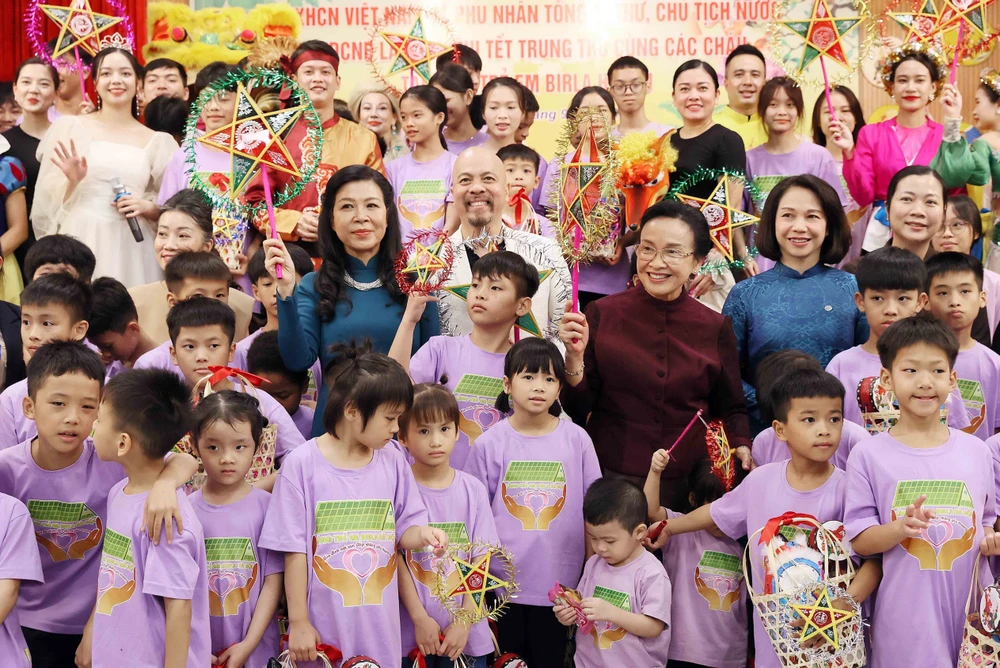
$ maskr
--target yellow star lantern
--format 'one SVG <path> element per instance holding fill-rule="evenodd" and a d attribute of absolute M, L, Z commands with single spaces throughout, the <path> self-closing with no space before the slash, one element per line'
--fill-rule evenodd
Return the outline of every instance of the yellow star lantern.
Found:
<path fill-rule="evenodd" d="M 123 17 L 99 13 L 92 10 L 89 0 L 74 0 L 69 6 L 63 6 L 48 4 L 39 4 L 38 8 L 59 26 L 59 32 L 51 58 L 56 59 L 74 50 L 82 49 L 92 56 L 101 50 L 101 34 L 122 22 Z"/>
<path fill-rule="evenodd" d="M 943 0 L 939 6 L 935 0 L 922 0 L 914 11 L 897 12 L 890 9 L 887 14 L 897 23 L 908 30 L 903 42 L 914 41 L 922 42 L 929 40 L 940 41 L 944 33 L 958 29 L 961 24 L 965 24 L 964 33 L 972 39 L 981 38 L 989 31 L 985 21 L 985 11 L 995 0 L 977 0 L 958 2 L 951 0 Z"/>
<path fill-rule="evenodd" d="M 485 619 L 496 620 L 518 589 L 516 571 L 509 552 L 503 548 L 489 543 L 477 541 L 469 543 L 449 545 L 446 556 L 438 561 L 436 567 L 436 580 L 432 589 L 435 596 L 453 619 L 471 625 Z M 466 595 L 471 598 L 472 606 L 464 605 L 457 598 Z M 494 591 L 494 600 L 488 602 L 486 593 Z M 458 584 L 448 584 L 450 578 L 453 583 L 457 574 Z"/>
<path fill-rule="evenodd" d="M 828 0 L 815 0 L 809 19 L 785 20 L 778 22 L 789 28 L 804 40 L 803 52 L 800 58 L 797 71 L 800 73 L 816 59 L 826 57 L 847 68 L 851 67 L 842 42 L 843 38 L 859 26 L 863 20 L 863 16 L 834 16 L 831 12 Z"/>
<path fill-rule="evenodd" d="M 711 195 L 706 199 L 699 198 L 683 194 L 677 194 L 677 200 L 700 209 L 709 225 L 709 230 L 714 244 L 730 263 L 734 260 L 732 241 L 732 234 L 734 229 L 757 223 L 760 219 L 739 209 L 739 202 L 733 202 L 733 178 L 728 175 L 722 175 Z"/>
<path fill-rule="evenodd" d="M 515 323 L 515 327 L 520 330 L 524 331 L 533 336 L 541 338 L 544 334 L 530 309 L 526 314 L 520 317 Z M 468 294 L 472 284 L 457 285 L 447 286 L 443 288 L 444 291 L 457 297 L 463 301 L 468 301 Z M 554 271 L 550 269 L 544 269 L 539 271 L 539 285 L 553 275 Z"/>
<path fill-rule="evenodd" d="M 430 63 L 443 54 L 452 51 L 454 47 L 427 39 L 424 27 L 422 15 L 418 15 L 408 34 L 401 34 L 382 31 L 378 33 L 394 50 L 393 62 L 388 73 L 390 75 L 400 72 L 410 71 L 415 72 L 427 83 L 430 78 Z"/>
<path fill-rule="evenodd" d="M 802 617 L 804 623 L 799 640 L 800 644 L 805 643 L 816 637 L 822 638 L 836 650 L 840 647 L 840 633 L 838 627 L 844 622 L 854 617 L 854 611 L 847 611 L 834 607 L 827 588 L 823 587 L 815 602 L 810 605 L 791 604 L 790 607 Z"/>
<path fill-rule="evenodd" d="M 262 167 L 285 173 L 296 179 L 302 176 L 299 168 L 291 157 L 283 140 L 297 120 L 306 110 L 306 104 L 267 112 L 262 111 L 242 81 L 239 81 L 236 93 L 237 101 L 232 122 L 218 130 L 200 137 L 197 141 L 213 148 L 227 152 L 231 155 L 231 185 L 228 195 L 235 201 Z"/>
<path fill-rule="evenodd" d="M 439 289 L 449 277 L 454 258 L 454 246 L 443 230 L 426 229 L 416 231 L 411 239 L 405 244 L 394 262 L 394 267 L 398 285 L 405 294 L 417 293 L 425 294 Z"/>

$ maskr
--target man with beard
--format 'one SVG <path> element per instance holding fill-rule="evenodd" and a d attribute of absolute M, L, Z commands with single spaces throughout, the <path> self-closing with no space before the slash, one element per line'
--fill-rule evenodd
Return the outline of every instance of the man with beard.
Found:
<path fill-rule="evenodd" d="M 745 148 L 749 150 L 766 142 L 767 136 L 757 109 L 760 92 L 766 80 L 766 65 L 764 57 L 760 50 L 749 44 L 743 44 L 736 47 L 726 58 L 724 83 L 728 99 L 728 106 L 714 114 L 713 119 L 719 124 L 739 134 L 744 141 Z"/>
<path fill-rule="evenodd" d="M 356 164 L 364 164 L 385 174 L 382 158 L 375 134 L 355 123 L 341 118 L 335 111 L 335 97 L 341 83 L 339 72 L 339 55 L 330 45 L 319 40 L 309 40 L 300 44 L 283 66 L 308 96 L 322 123 L 323 139 L 320 163 L 312 178 L 313 184 L 307 185 L 298 196 L 275 209 L 276 228 L 283 239 L 301 242 L 314 258 L 319 257 L 317 246 L 320 204 L 323 192 L 330 177 L 339 169 Z M 293 158 L 298 162 L 305 146 L 306 123 L 299 122 L 291 131 L 285 142 Z M 288 176 L 272 169 L 270 176 L 275 191 L 283 188 Z M 248 199 L 253 200 L 264 197 L 259 176 L 249 188 Z M 263 212 L 256 222 L 258 229 L 267 229 L 267 215 Z"/>
<path fill-rule="evenodd" d="M 533 298 L 531 313 L 520 321 L 523 336 L 532 335 L 542 336 L 563 347 L 558 338 L 558 326 L 571 295 L 571 281 L 568 269 L 556 242 L 541 236 L 508 228 L 501 222 L 507 190 L 505 168 L 499 157 L 483 147 L 472 147 L 461 153 L 455 161 L 451 190 L 461 227 L 450 237 L 456 249 L 450 279 L 439 297 L 441 331 L 451 336 L 471 334 L 472 326 L 463 297 L 471 280 L 471 268 L 481 256 L 499 249 L 516 253 L 540 272 L 540 286 Z"/>

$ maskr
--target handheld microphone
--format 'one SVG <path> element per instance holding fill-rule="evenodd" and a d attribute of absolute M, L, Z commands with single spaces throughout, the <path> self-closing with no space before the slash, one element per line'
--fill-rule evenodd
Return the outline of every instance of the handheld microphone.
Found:
<path fill-rule="evenodd" d="M 133 237 L 136 242 L 142 242 L 144 238 L 138 221 L 135 217 L 127 216 L 126 219 Z M 113 188 L 115 195 L 115 203 L 122 197 L 131 194 L 125 187 L 120 178 L 116 177 L 113 182 Z"/>

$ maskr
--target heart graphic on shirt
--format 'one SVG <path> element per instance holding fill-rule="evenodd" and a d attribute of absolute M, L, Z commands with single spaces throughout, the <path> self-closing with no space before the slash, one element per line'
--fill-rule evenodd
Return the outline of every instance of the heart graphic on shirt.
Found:
<path fill-rule="evenodd" d="M 75 531 L 54 531 L 50 533 L 51 540 L 63 550 L 67 550 L 77 539 L 77 535 Z"/>
<path fill-rule="evenodd" d="M 730 593 L 739 589 L 739 582 L 733 578 L 725 576 L 707 575 L 700 576 L 704 582 L 722 598 Z"/>
<path fill-rule="evenodd" d="M 208 581 L 210 589 L 219 595 L 220 599 L 224 599 L 228 593 L 237 587 L 237 578 L 235 574 L 231 573 L 214 573 L 209 576 Z"/>
<path fill-rule="evenodd" d="M 99 572 L 99 593 L 109 589 L 114 585 L 116 577 L 114 569 L 108 568 L 101 568 Z"/>
<path fill-rule="evenodd" d="M 548 504 L 548 497 L 546 493 L 534 491 L 525 494 L 523 498 L 524 500 L 524 504 L 536 514 L 540 513 Z"/>
<path fill-rule="evenodd" d="M 345 551 L 343 559 L 345 568 L 353 574 L 360 580 L 365 579 L 375 571 L 379 562 L 378 554 L 374 548 L 370 547 L 366 547 L 362 549 L 350 548 Z"/>
<path fill-rule="evenodd" d="M 934 518 L 928 521 L 928 526 L 921 531 L 922 535 L 935 549 L 939 549 L 954 536 L 954 529 L 951 523 L 945 519 Z"/>
<path fill-rule="evenodd" d="M 500 419 L 501 415 L 495 408 L 483 406 L 477 406 L 473 414 L 474 421 L 485 431 L 495 425 Z"/>

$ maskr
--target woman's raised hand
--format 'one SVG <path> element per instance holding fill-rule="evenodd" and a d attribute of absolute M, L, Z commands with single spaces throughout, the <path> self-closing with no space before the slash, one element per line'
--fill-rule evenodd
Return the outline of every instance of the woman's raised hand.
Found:
<path fill-rule="evenodd" d="M 71 184 L 74 185 L 79 184 L 86 176 L 88 169 L 86 157 L 77 153 L 74 139 L 70 139 L 70 144 L 68 148 L 62 141 L 57 141 L 53 151 L 54 155 L 51 159 L 54 164 L 59 167 Z"/>
<path fill-rule="evenodd" d="M 265 239 L 262 244 L 265 251 L 265 267 L 276 283 L 278 295 L 283 298 L 291 297 L 295 288 L 295 268 L 290 254 L 281 239 Z M 279 264 L 282 268 L 282 276 L 278 279 L 276 268 Z"/>
<path fill-rule="evenodd" d="M 831 139 L 832 143 L 846 153 L 852 151 L 855 145 L 853 135 L 839 119 L 835 118 L 830 120 L 829 127 L 831 134 Z"/>

